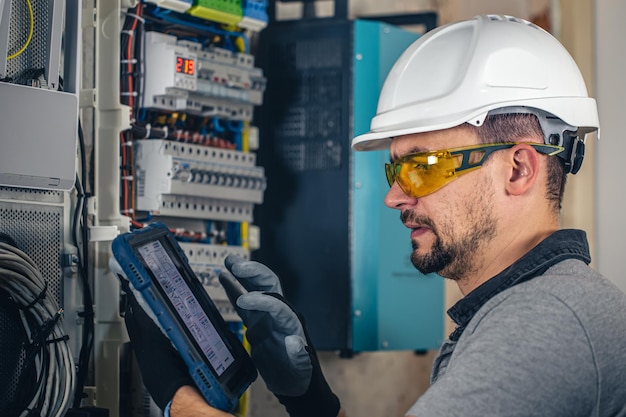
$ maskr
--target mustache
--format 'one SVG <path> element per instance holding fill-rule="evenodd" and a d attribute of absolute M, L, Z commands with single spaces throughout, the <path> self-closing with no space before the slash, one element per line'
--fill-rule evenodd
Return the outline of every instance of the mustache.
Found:
<path fill-rule="evenodd" d="M 434 223 L 431 218 L 426 216 L 418 215 L 411 211 L 407 210 L 400 213 L 400 218 L 403 224 L 418 224 L 422 226 L 426 226 L 436 233 L 436 228 Z"/>

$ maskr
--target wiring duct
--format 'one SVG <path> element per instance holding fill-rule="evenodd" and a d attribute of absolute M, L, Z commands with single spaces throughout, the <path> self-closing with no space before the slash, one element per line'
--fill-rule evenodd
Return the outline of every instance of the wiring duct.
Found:
<path fill-rule="evenodd" d="M 138 111 L 143 105 L 142 83 L 143 79 L 143 48 L 144 20 L 142 16 L 142 4 L 140 3 L 126 13 L 121 33 L 120 64 L 121 75 L 120 90 L 120 99 L 122 103 L 128 105 L 131 110 L 131 125 L 135 122 Z M 135 220 L 134 204 L 135 194 L 134 162 L 133 137 L 131 129 L 120 132 L 120 147 L 121 169 L 120 181 L 121 191 L 120 199 L 121 213 L 130 218 L 132 227 L 142 227 L 141 223 Z"/>
<path fill-rule="evenodd" d="M 18 385 L 17 394 L 12 407 L 11 416 L 25 417 L 30 416 L 40 416 L 59 417 L 63 416 L 71 404 L 75 375 L 73 358 L 68 343 L 68 338 L 63 329 L 62 322 L 63 310 L 59 308 L 54 299 L 47 290 L 47 284 L 38 267 L 28 255 L 10 243 L 3 241 L 0 244 L 0 287 L 8 293 L 18 309 L 24 331 L 30 343 L 24 347 L 25 353 L 24 364 Z"/>

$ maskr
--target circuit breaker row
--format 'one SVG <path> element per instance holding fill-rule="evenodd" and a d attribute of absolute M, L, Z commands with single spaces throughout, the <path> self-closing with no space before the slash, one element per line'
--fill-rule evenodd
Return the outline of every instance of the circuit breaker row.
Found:
<path fill-rule="evenodd" d="M 145 140 L 135 142 L 135 162 L 137 182 L 137 209 L 162 214 L 175 212 L 186 217 L 206 217 L 232 221 L 252 221 L 252 204 L 262 203 L 266 182 L 263 167 L 255 166 L 256 158 L 255 154 L 232 150 L 205 147 L 200 145 L 180 144 L 165 140 Z"/>

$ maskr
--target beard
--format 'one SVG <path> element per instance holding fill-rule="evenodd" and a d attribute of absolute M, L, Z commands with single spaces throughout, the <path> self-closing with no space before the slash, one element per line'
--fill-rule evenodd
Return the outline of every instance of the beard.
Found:
<path fill-rule="evenodd" d="M 497 226 L 497 221 L 492 210 L 490 210 L 488 195 L 474 202 L 475 206 L 467 208 L 472 204 L 465 205 L 462 213 L 454 214 L 454 219 L 465 219 L 466 231 L 459 231 L 459 227 L 454 227 L 455 223 L 448 221 L 444 217 L 440 227 L 429 216 L 420 216 L 410 211 L 401 212 L 401 220 L 405 223 L 415 223 L 428 227 L 434 235 L 435 239 L 429 251 L 425 253 L 418 253 L 422 245 L 416 240 L 412 240 L 411 262 L 422 274 L 436 273 L 446 278 L 459 281 L 477 270 L 476 260 L 481 248 L 487 244 L 496 236 Z"/>
<path fill-rule="evenodd" d="M 451 264 L 453 259 L 456 259 L 454 248 L 444 248 L 441 238 L 436 235 L 436 239 L 430 252 L 424 255 L 418 255 L 417 251 L 420 246 L 415 240 L 411 242 L 413 251 L 410 258 L 414 267 L 424 274 L 435 273 L 439 273 L 449 265 Z"/>

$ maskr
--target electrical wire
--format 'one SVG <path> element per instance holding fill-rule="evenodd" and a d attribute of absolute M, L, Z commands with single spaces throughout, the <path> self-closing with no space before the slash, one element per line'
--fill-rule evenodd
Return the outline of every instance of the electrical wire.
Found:
<path fill-rule="evenodd" d="M 120 132 L 120 156 L 121 160 L 120 169 L 121 194 L 120 198 L 121 210 L 122 214 L 134 220 L 134 207 L 132 194 L 133 194 L 134 173 L 133 160 L 132 156 L 133 152 L 133 148 L 130 131 L 128 130 Z"/>
<path fill-rule="evenodd" d="M 41 272 L 35 263 L 26 253 L 9 243 L 0 242 L 0 287 L 9 294 L 18 308 L 24 330 L 30 343 L 25 348 L 24 368 L 18 384 L 17 397 L 10 407 L 13 411 L 11 415 L 22 417 L 32 416 L 59 417 L 63 416 L 71 404 L 74 387 L 75 372 L 73 357 L 68 344 L 68 338 L 63 329 L 63 310 L 59 308 L 47 289 L 47 284 Z M 31 376 L 33 371 L 36 376 L 35 381 L 24 376 Z"/>
<path fill-rule="evenodd" d="M 128 105 L 131 109 L 131 120 L 135 119 L 141 100 L 135 99 L 142 96 L 140 88 L 143 86 L 142 73 L 143 65 L 140 59 L 143 55 L 142 49 L 144 20 L 142 16 L 142 4 L 138 3 L 135 8 L 129 10 L 125 15 L 125 19 L 121 33 L 120 65 L 121 73 L 121 83 L 120 88 L 121 102 Z"/>
<path fill-rule="evenodd" d="M 130 8 L 126 13 L 121 33 L 120 66 L 120 99 L 123 104 L 127 104 L 131 110 L 131 126 L 135 126 L 139 111 L 143 106 L 143 87 L 144 81 L 143 76 L 144 50 L 143 46 L 144 30 L 144 19 L 142 15 L 143 3 L 138 3 L 134 8 Z M 121 191 L 119 204 L 121 213 L 130 218 L 132 227 L 138 227 L 140 223 L 135 221 L 135 194 L 134 151 L 133 147 L 134 133 L 132 127 L 120 133 L 120 156 L 121 160 L 120 173 L 120 183 Z"/>
<path fill-rule="evenodd" d="M 88 195 L 83 186 L 87 180 L 85 141 L 81 123 L 79 122 L 78 130 L 81 171 L 81 176 L 76 175 L 75 187 L 77 194 L 77 199 L 72 222 L 72 234 L 73 243 L 78 251 L 77 259 L 79 275 L 81 279 L 83 299 L 83 312 L 78 314 L 83 318 L 83 325 L 81 345 L 78 361 L 74 402 L 73 407 L 78 409 L 84 394 L 84 387 L 86 382 L 94 337 L 94 317 L 93 302 L 87 268 L 89 263 L 88 240 L 88 230 L 87 226 L 88 218 L 86 200 Z"/>
<path fill-rule="evenodd" d="M 29 15 L 29 31 L 27 39 L 22 47 L 18 51 L 11 55 L 7 56 L 7 60 L 13 59 L 22 54 L 27 48 L 31 42 L 34 30 L 34 15 L 31 2 L 30 0 L 25 0 L 28 9 Z"/>

